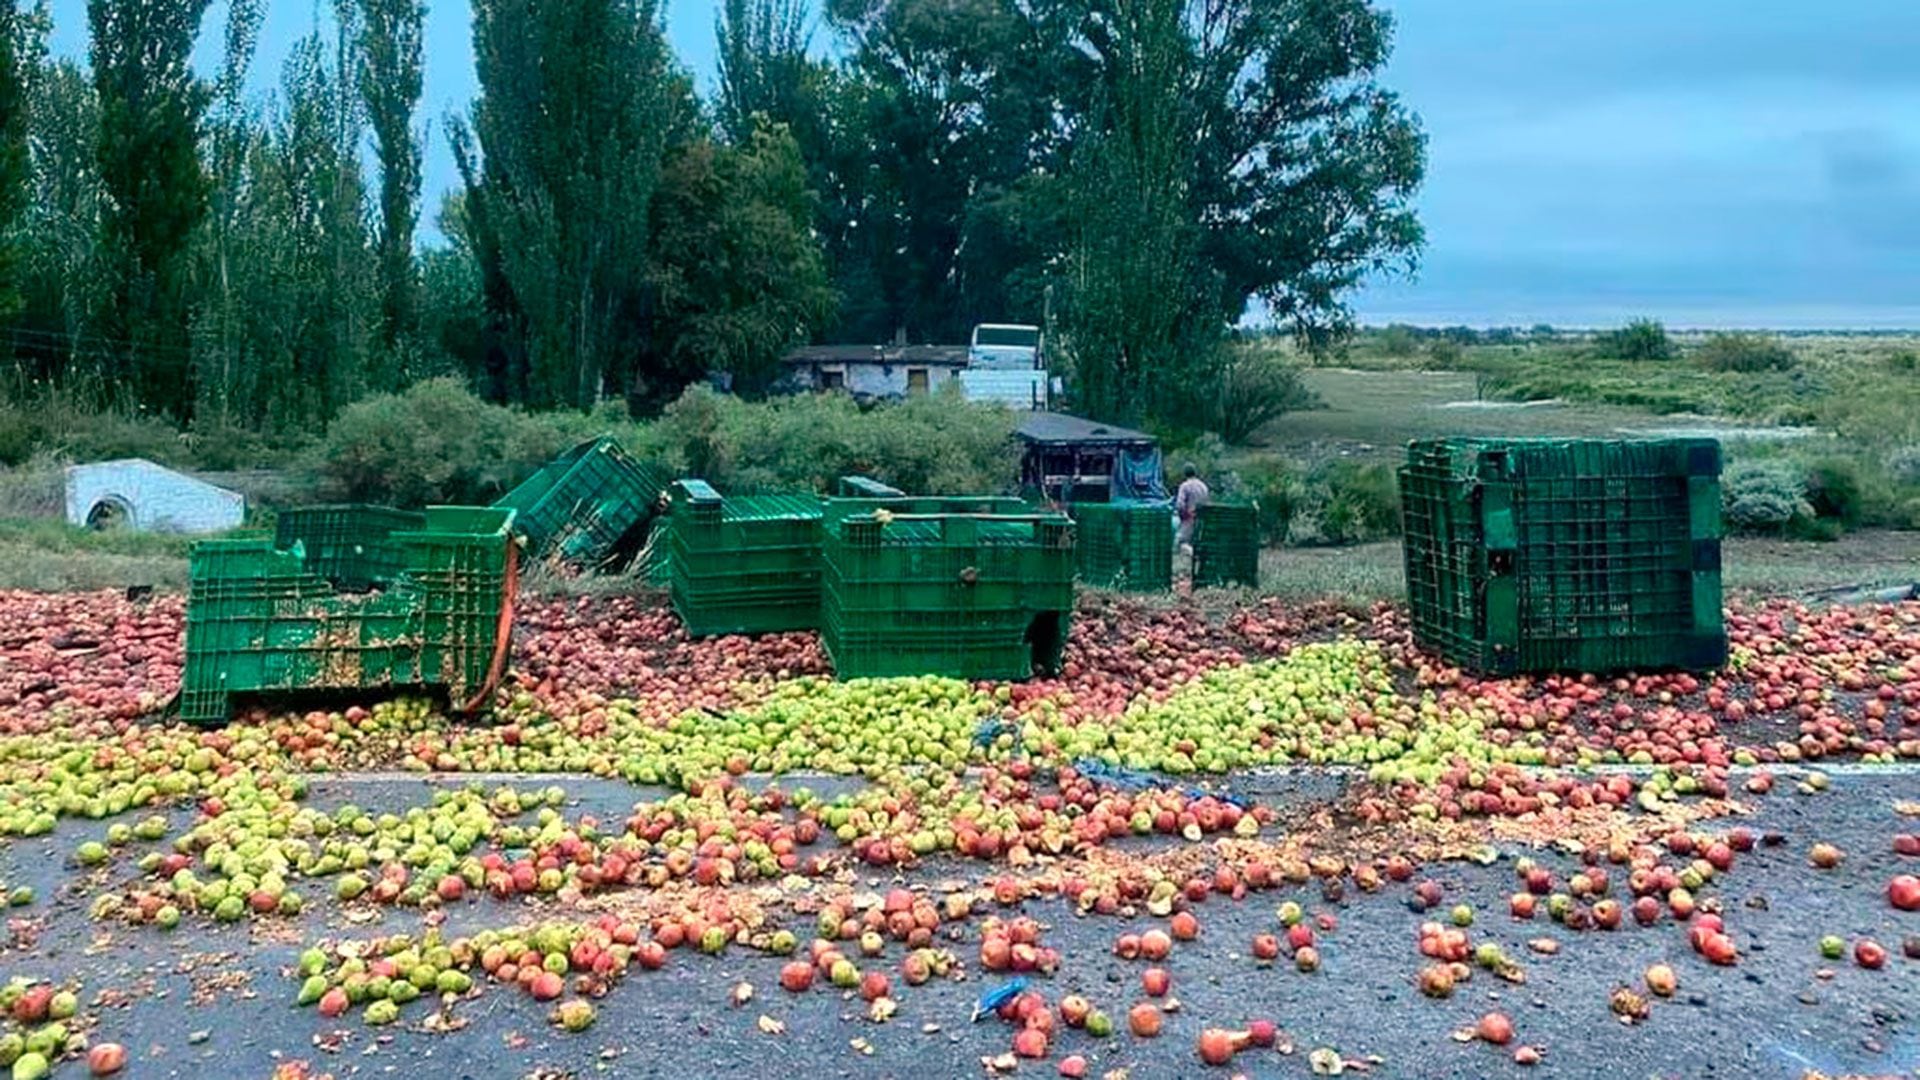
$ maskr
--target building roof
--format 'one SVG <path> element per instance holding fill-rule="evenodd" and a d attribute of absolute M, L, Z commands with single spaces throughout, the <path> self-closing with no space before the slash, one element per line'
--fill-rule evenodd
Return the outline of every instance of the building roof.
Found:
<path fill-rule="evenodd" d="M 809 346 L 796 349 L 785 355 L 783 362 L 790 365 L 811 365 L 831 363 L 908 364 L 965 367 L 969 361 L 968 348 L 963 346 L 926 345 L 888 346 L 848 344 Z"/>
<path fill-rule="evenodd" d="M 1155 443 L 1154 437 L 1145 433 L 1113 425 L 1104 424 L 1062 413 L 1046 412 L 1030 412 L 1022 415 L 1016 426 L 1016 435 L 1029 442 L 1071 443 Z"/>

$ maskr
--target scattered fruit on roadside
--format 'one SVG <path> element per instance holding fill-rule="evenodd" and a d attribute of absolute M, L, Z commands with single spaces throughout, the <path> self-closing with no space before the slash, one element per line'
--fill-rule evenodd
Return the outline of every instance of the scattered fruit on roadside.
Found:
<path fill-rule="evenodd" d="M 127 1060 L 127 1052 L 120 1043 L 106 1042 L 93 1044 L 88 1048 L 86 1058 L 89 1070 L 94 1077 L 102 1077 L 117 1074 L 125 1068 Z"/>
<path fill-rule="evenodd" d="M 1657 997 L 1670 997 L 1676 992 L 1678 981 L 1674 968 L 1666 964 L 1656 964 L 1649 967 L 1644 974 L 1644 980 L 1649 991 Z"/>
<path fill-rule="evenodd" d="M 1504 1013 L 1490 1012 L 1483 1015 L 1476 1024 L 1475 1033 L 1480 1039 L 1496 1046 L 1504 1046 L 1512 1040 L 1514 1033 L 1512 1022 Z"/>
<path fill-rule="evenodd" d="M 1198 1039 L 1197 1050 L 1202 1061 L 1207 1065 L 1219 1067 L 1231 1064 L 1235 1051 L 1235 1040 L 1233 1034 L 1221 1028 L 1207 1028 L 1202 1031 Z"/>
<path fill-rule="evenodd" d="M 1853 953 L 1856 964 L 1865 969 L 1876 970 L 1884 966 L 1887 959 L 1887 952 L 1885 948 L 1871 939 L 1861 939 L 1855 943 Z"/>
<path fill-rule="evenodd" d="M 1129 1029 L 1134 1036 L 1141 1038 L 1151 1038 L 1159 1036 L 1163 1022 L 1162 1012 L 1153 1005 L 1145 1002 L 1135 1005 L 1129 1010 L 1128 1017 Z"/>

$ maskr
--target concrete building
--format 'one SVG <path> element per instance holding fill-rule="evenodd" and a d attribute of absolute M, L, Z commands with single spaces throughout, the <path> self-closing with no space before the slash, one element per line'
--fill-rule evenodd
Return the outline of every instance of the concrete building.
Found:
<path fill-rule="evenodd" d="M 123 527 L 141 531 L 189 534 L 216 533 L 240 527 L 245 517 L 244 496 L 143 459 L 125 459 L 70 466 L 65 473 L 65 505 L 67 521 L 76 527 Z"/>
<path fill-rule="evenodd" d="M 790 382 L 801 390 L 844 390 L 860 400 L 902 398 L 912 394 L 933 392 L 957 378 L 970 362 L 966 346 L 891 345 L 885 346 L 851 345 L 827 345 L 798 348 L 784 358 Z"/>

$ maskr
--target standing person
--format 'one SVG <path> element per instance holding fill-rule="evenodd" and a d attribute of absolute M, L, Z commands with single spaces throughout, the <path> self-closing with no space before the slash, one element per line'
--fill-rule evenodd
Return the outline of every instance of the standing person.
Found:
<path fill-rule="evenodd" d="M 1183 468 L 1184 478 L 1176 491 L 1175 508 L 1178 521 L 1177 542 L 1182 554 L 1191 557 L 1193 536 L 1199 510 L 1210 502 L 1210 490 L 1206 483 L 1199 478 L 1195 464 L 1188 463 Z"/>

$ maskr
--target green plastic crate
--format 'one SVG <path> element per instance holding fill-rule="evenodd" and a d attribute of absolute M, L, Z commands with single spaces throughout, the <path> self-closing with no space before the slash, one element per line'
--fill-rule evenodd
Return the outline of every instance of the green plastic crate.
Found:
<path fill-rule="evenodd" d="M 834 495 L 840 497 L 893 499 L 906 497 L 904 492 L 870 477 L 859 475 L 840 476 L 835 486 Z"/>
<path fill-rule="evenodd" d="M 1070 507 L 1078 532 L 1076 544 L 1079 580 L 1098 587 L 1141 592 L 1170 590 L 1172 583 L 1174 532 L 1172 515 L 1167 505 L 1148 503 L 1082 503 Z"/>
<path fill-rule="evenodd" d="M 517 527 L 526 540 L 530 556 L 535 559 L 556 558 L 575 565 L 599 567 L 635 550 L 647 524 L 655 517 L 671 477 L 662 468 L 633 459 L 610 435 L 583 443 L 553 460 L 493 505 L 497 508 L 515 510 Z"/>
<path fill-rule="evenodd" d="M 1711 439 L 1621 441 L 1452 439 L 1414 442 L 1400 471 L 1409 607 L 1416 640 L 1455 665 L 1488 674 L 1555 671 L 1599 674 L 1636 669 L 1708 669 L 1724 663 L 1727 652 L 1721 593 L 1720 447 Z"/>
<path fill-rule="evenodd" d="M 435 507 L 419 515 L 419 528 L 391 533 L 378 560 L 399 567 L 378 592 L 344 592 L 316 570 L 298 539 L 284 550 L 262 535 L 200 542 L 191 550 L 185 662 L 179 704 L 181 719 L 208 725 L 226 720 L 234 697 L 375 689 L 413 689 L 444 692 L 454 708 L 466 712 L 481 709 L 503 670 L 510 634 L 516 553 L 510 509 Z"/>
<path fill-rule="evenodd" d="M 674 484 L 670 522 L 669 578 L 673 605 L 690 634 L 701 636 L 779 632 L 817 628 L 819 617 L 819 544 L 822 502 L 812 495 L 767 495 L 724 498 L 702 481 L 683 480 Z"/>
<path fill-rule="evenodd" d="M 1192 580 L 1195 587 L 1241 585 L 1251 588 L 1258 588 L 1260 543 L 1257 504 L 1216 502 L 1201 506 L 1197 512 L 1192 542 L 1193 554 Z"/>
<path fill-rule="evenodd" d="M 275 547 L 288 550 L 297 542 L 303 546 L 307 569 L 345 589 L 362 590 L 390 581 L 399 571 L 399 551 L 388 540 L 393 532 L 422 528 L 426 519 L 419 513 L 370 504 L 345 504 L 295 508 L 281 511 L 277 517 Z"/>
<path fill-rule="evenodd" d="M 1021 679 L 1057 667 L 1070 624 L 1073 603 L 1074 529 L 1071 521 L 1058 514 L 1028 514 L 1017 517 L 960 515 L 915 516 L 873 512 L 829 521 L 822 540 L 821 628 L 824 646 L 841 678 L 934 674 L 963 678 Z"/>

